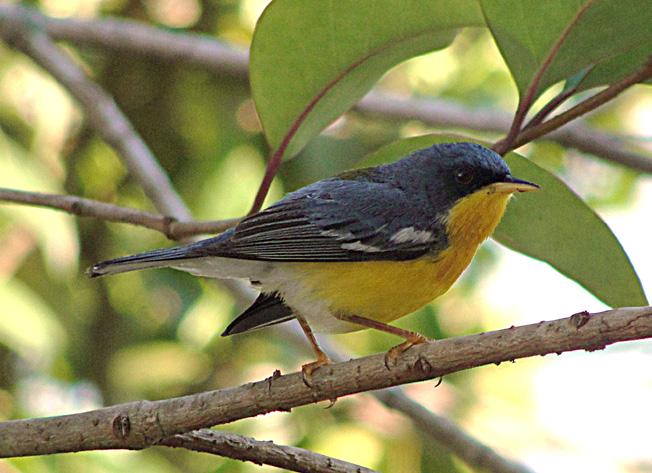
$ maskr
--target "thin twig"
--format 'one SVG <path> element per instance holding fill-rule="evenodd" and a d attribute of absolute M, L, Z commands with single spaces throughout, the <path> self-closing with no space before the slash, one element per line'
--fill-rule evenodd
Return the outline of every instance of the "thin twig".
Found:
<path fill-rule="evenodd" d="M 580 19 L 595 1 L 590 0 L 583 4 L 572 19 L 565 27 L 542 62 L 532 79 L 526 90 L 525 95 L 521 97 L 511 125 L 507 135 L 504 139 L 497 142 L 492 146 L 493 150 L 502 155 L 513 148 L 512 146 L 520 131 L 527 114 L 533 104 L 538 92 L 540 83 L 557 55 L 562 45 L 570 33 L 577 24 Z"/>
<path fill-rule="evenodd" d="M 543 106 L 529 121 L 522 129 L 525 130 L 539 124 L 571 96 L 575 94 L 579 86 L 577 86 L 567 90 L 563 90 Z"/>
<path fill-rule="evenodd" d="M 0 5 L 0 18 L 13 19 L 22 18 L 42 28 L 53 39 L 83 45 L 147 56 L 168 61 L 195 65 L 221 75 L 228 74 L 247 79 L 248 74 L 249 53 L 246 48 L 227 44 L 207 35 L 178 31 L 173 32 L 128 19 L 105 18 L 97 19 L 67 17 L 57 18 L 45 15 L 35 9 L 18 5 Z"/>
<path fill-rule="evenodd" d="M 276 444 L 270 441 L 261 441 L 248 437 L 227 432 L 203 429 L 184 434 L 180 434 L 164 439 L 159 445 L 184 448 L 196 451 L 215 454 L 239 460 L 275 466 L 289 471 L 319 473 L 373 473 L 373 470 L 338 459 L 320 454 L 301 448 Z"/>
<path fill-rule="evenodd" d="M 274 151 L 271 156 L 268 163 L 265 174 L 257 192 L 254 201 L 248 215 L 257 213 L 261 208 L 288 147 L 295 135 L 319 102 L 348 74 L 357 68 L 377 52 L 373 52 L 355 61 L 338 73 L 338 75 L 318 91 L 292 123 L 278 146 Z"/>
<path fill-rule="evenodd" d="M 159 211 L 183 221 L 191 220 L 190 213 L 171 184 L 170 180 L 149 149 L 109 95 L 87 77 L 83 70 L 65 53 L 54 44 L 48 36 L 26 18 L 4 17 L 0 23 L 0 34 L 4 39 L 29 56 L 61 83 L 79 103 L 92 126 L 108 144 L 112 146 L 124 161 L 130 172 L 138 181 Z"/>
<path fill-rule="evenodd" d="M 61 210 L 82 217 L 91 217 L 114 222 L 126 223 L 151 229 L 161 232 L 171 239 L 178 240 L 194 235 L 219 233 L 235 225 L 241 219 L 235 218 L 216 221 L 193 221 L 179 222 L 175 218 L 110 204 L 90 199 L 74 196 L 21 191 L 4 188 L 0 188 L 0 201 L 10 202 L 44 207 Z"/>
<path fill-rule="evenodd" d="M 652 307 L 615 309 L 595 314 L 579 313 L 567 318 L 418 345 L 403 353 L 394 366 L 387 368 L 384 353 L 322 367 L 313 374 L 312 388 L 307 387 L 300 372 L 284 375 L 275 374 L 264 380 L 235 387 L 159 401 L 139 401 L 82 413 L 48 418 L 17 420 L 0 423 L 0 455 L 6 457 L 100 449 L 123 448 L 139 449 L 158 443 L 173 435 L 275 411 L 286 411 L 296 407 L 352 394 L 435 378 L 474 367 L 527 357 L 576 350 L 595 351 L 613 343 L 652 337 Z"/>
<path fill-rule="evenodd" d="M 650 56 L 647 62 L 642 68 L 614 83 L 602 91 L 588 98 L 565 112 L 555 116 L 549 120 L 520 133 L 508 150 L 514 149 L 539 137 L 559 128 L 569 122 L 593 110 L 611 100 L 630 87 L 640 82 L 644 82 L 652 77 L 652 56 Z"/>

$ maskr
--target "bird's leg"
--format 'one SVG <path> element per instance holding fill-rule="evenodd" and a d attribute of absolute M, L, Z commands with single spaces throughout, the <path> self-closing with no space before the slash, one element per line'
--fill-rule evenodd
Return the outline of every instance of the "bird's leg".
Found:
<path fill-rule="evenodd" d="M 421 334 L 363 317 L 354 315 L 345 315 L 339 314 L 337 318 L 346 321 L 366 327 L 375 329 L 404 338 L 404 342 L 389 349 L 385 356 L 385 364 L 388 368 L 392 365 L 395 365 L 398 358 L 401 354 L 414 345 L 432 341 Z"/>
<path fill-rule="evenodd" d="M 319 346 L 311 328 L 303 317 L 297 316 L 296 317 L 304 333 L 308 339 L 317 357 L 316 361 L 302 365 L 302 375 L 304 383 L 309 387 L 312 387 L 312 373 L 320 367 L 330 363 L 330 360 L 325 352 Z"/>

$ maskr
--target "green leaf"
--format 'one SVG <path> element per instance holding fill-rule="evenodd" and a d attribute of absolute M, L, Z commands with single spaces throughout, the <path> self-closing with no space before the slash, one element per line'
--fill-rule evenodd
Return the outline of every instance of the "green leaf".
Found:
<path fill-rule="evenodd" d="M 552 84 L 572 76 L 588 66 L 596 66 L 581 86 L 582 89 L 610 83 L 643 66 L 652 48 L 652 8 L 647 0 L 586 0 L 582 1 L 558 0 L 545 1 L 533 0 L 479 0 L 487 23 L 512 74 L 521 97 L 557 43 L 559 48 L 541 79 L 537 92 L 537 96 Z"/>
<path fill-rule="evenodd" d="M 504 216 L 493 236 L 495 240 L 518 252 L 546 262 L 563 274 L 577 282 L 599 299 L 613 307 L 647 305 L 647 301 L 638 277 L 622 246 L 606 224 L 588 205 L 557 177 L 517 153 L 508 153 L 506 160 L 514 176 L 537 183 L 542 187 L 541 191 L 516 196 L 510 203 Z M 382 148 L 368 157 L 362 164 L 366 166 L 376 165 L 396 160 L 412 151 L 440 142 L 474 141 L 454 136 L 426 135 L 393 143 Z"/>
<path fill-rule="evenodd" d="M 613 307 L 647 305 L 647 301 L 637 274 L 619 241 L 606 224 L 586 203 L 557 177 L 516 153 L 509 153 L 505 159 L 515 175 L 542 185 L 542 191 L 531 195 L 517 195 L 509 205 L 508 210 L 494 234 L 495 239 L 509 248 L 548 263 L 563 274 L 577 282 L 603 302 Z"/>
<path fill-rule="evenodd" d="M 386 71 L 403 60 L 443 47 L 451 42 L 458 27 L 484 25 L 477 2 L 470 0 L 377 0 L 370 2 L 351 0 L 320 2 L 309 0 L 276 0 L 269 5 L 257 24 L 251 48 L 250 70 L 252 93 L 267 139 L 274 150 L 287 145 L 284 156 L 293 156 L 312 138 L 361 98 Z"/>

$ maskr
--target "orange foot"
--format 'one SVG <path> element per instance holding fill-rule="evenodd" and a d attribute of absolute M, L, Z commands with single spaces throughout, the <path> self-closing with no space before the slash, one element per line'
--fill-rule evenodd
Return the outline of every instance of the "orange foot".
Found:
<path fill-rule="evenodd" d="M 412 346 L 433 341 L 426 337 L 417 333 L 411 333 L 410 337 L 408 338 L 402 343 L 389 349 L 385 355 L 384 363 L 388 370 L 392 368 L 390 367 L 396 365 L 399 357 Z"/>
<path fill-rule="evenodd" d="M 312 374 L 318 369 L 322 366 L 330 364 L 331 362 L 327 355 L 322 352 L 317 354 L 318 356 L 316 361 L 302 365 L 301 369 L 302 371 L 302 378 L 304 383 L 307 387 L 311 388 L 313 387 L 312 378 Z"/>

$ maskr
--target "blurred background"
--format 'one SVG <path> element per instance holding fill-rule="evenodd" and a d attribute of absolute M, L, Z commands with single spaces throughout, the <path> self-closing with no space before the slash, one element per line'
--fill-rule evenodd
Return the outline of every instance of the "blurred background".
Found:
<path fill-rule="evenodd" d="M 91 281 L 84 275 L 85 268 L 101 260 L 172 244 L 162 234 L 134 226 L 77 218 L 50 210 L 0 203 L 0 420 L 71 413 L 121 402 L 177 396 L 262 379 L 278 369 L 285 373 L 296 370 L 311 357 L 307 344 L 283 342 L 286 333 L 279 327 L 224 339 L 218 335 L 243 307 L 223 285 L 170 270 L 146 271 Z M 570 353 L 481 368 L 446 377 L 441 387 L 428 382 L 405 387 L 410 396 L 436 412 L 452 418 L 473 435 L 504 454 L 524 462 L 537 471 L 652 472 L 649 427 L 652 423 L 652 344 L 634 341 L 591 353 Z M 263 173 L 268 150 L 244 78 L 122 53 L 65 45 L 67 49 L 113 97 L 154 152 L 198 220 L 241 216 L 248 210 Z M 69 194 L 155 212 L 114 151 L 88 126 L 75 102 L 51 77 L 23 55 L 0 43 L 0 187 Z M 436 338 L 457 336 L 607 308 L 580 287 L 547 266 L 488 241 L 455 287 L 445 296 L 397 324 Z M 419 433 L 407 419 L 363 394 L 341 399 L 330 410 L 325 403 L 241 421 L 223 428 L 260 439 L 299 446 L 388 472 L 470 471 L 450 454 Z M 632 259 L 648 295 L 652 294 L 652 260 L 649 241 L 652 178 L 543 140 L 520 150 L 542 166 L 558 174 L 606 220 Z M 449 48 L 401 64 L 384 77 L 377 88 L 404 97 L 438 97 L 475 108 L 510 111 L 516 107 L 516 89 L 488 32 L 476 29 L 463 31 Z M 95 17 L 114 14 L 164 28 L 205 33 L 246 49 L 266 0 L 45 0 L 28 4 L 53 17 Z M 388 121 L 352 112 L 336 122 L 296 158 L 284 164 L 268 198 L 268 203 L 299 187 L 356 165 L 365 155 L 396 139 L 435 131 L 416 121 Z M 156 447 L 142 452 L 93 452 L 9 460 L 0 464 L 0 473 L 60 471 L 254 472 L 275 470 L 218 457 Z M 639 85 L 587 118 L 594 128 L 626 136 L 637 146 L 652 152 L 652 91 Z M 351 358 L 387 350 L 397 340 L 375 331 L 327 337 Z M 498 136 L 456 130 L 492 140 Z"/>

